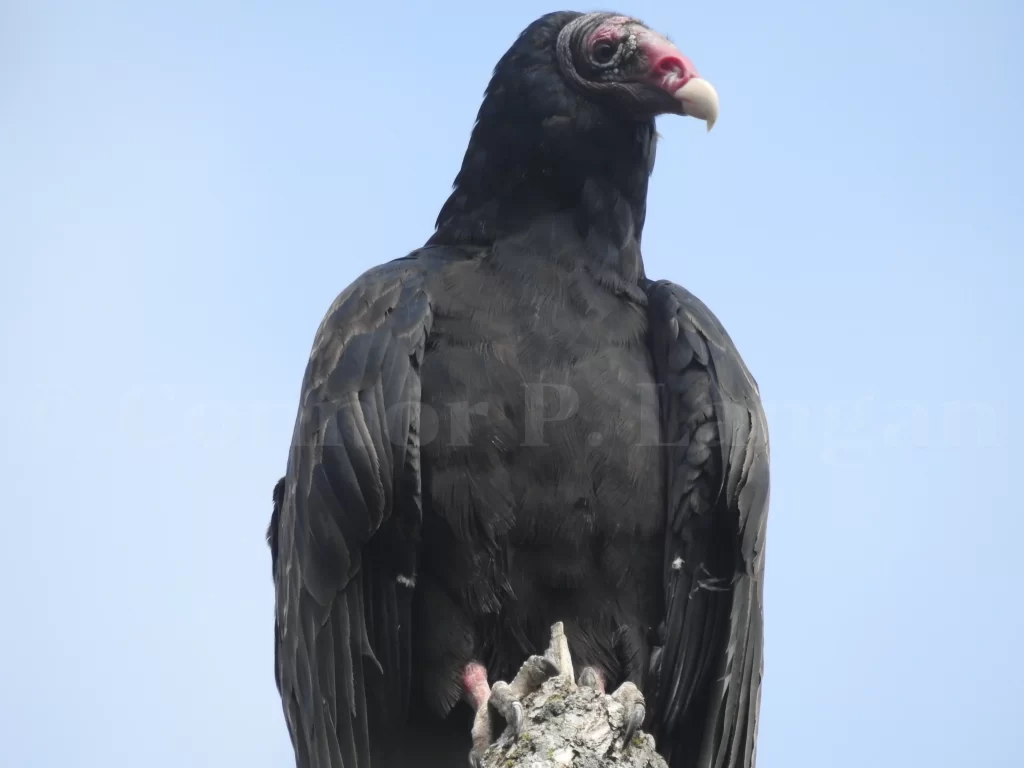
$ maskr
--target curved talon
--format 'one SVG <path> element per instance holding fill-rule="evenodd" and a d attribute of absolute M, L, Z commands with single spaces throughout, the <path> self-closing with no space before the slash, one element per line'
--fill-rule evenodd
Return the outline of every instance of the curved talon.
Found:
<path fill-rule="evenodd" d="M 644 697 L 635 684 L 625 681 L 611 696 L 625 708 L 623 742 L 625 746 L 630 742 L 642 725 L 646 716 L 646 707 Z"/>
<path fill-rule="evenodd" d="M 512 727 L 514 733 L 518 736 L 522 733 L 525 725 L 525 718 L 522 705 L 518 702 L 513 702 L 513 718 L 509 722 L 510 727 Z"/>
<path fill-rule="evenodd" d="M 591 667 L 585 667 L 578 680 L 578 685 L 582 687 L 587 687 L 602 690 L 603 687 L 600 679 L 596 671 Z"/>
<path fill-rule="evenodd" d="M 639 703 L 632 706 L 627 716 L 623 739 L 624 745 L 629 743 L 640 728 L 646 716 L 646 711 L 644 703 Z"/>

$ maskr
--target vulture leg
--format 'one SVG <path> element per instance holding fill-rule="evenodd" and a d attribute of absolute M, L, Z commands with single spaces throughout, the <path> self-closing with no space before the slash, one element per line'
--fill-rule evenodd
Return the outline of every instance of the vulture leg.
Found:
<path fill-rule="evenodd" d="M 646 716 L 646 707 L 644 697 L 634 683 L 626 681 L 611 695 L 625 710 L 625 726 L 623 738 L 624 743 L 628 743 L 639 729 Z M 595 668 L 590 666 L 583 668 L 578 681 L 578 685 L 594 688 L 603 694 L 606 690 L 606 684 L 603 674 Z"/>
<path fill-rule="evenodd" d="M 468 664 L 463 677 L 467 698 L 476 709 L 472 732 L 473 747 L 470 757 L 471 765 L 479 765 L 486 750 L 501 734 L 505 728 L 511 728 L 517 734 L 523 730 L 524 716 L 521 700 L 538 689 L 550 678 L 558 674 L 558 667 L 548 658 L 541 656 L 531 656 L 523 665 L 511 684 L 501 681 L 496 682 L 488 691 L 485 668 L 477 663 Z M 503 720 L 504 728 L 500 727 Z"/>

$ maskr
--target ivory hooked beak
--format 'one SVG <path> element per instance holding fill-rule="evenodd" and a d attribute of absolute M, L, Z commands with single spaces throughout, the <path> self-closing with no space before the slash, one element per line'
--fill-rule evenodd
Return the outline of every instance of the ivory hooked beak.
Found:
<path fill-rule="evenodd" d="M 718 115 L 718 96 L 713 86 L 707 81 L 699 77 L 693 77 L 674 93 L 674 97 L 680 102 L 683 114 L 704 120 L 708 131 L 713 127 Z"/>

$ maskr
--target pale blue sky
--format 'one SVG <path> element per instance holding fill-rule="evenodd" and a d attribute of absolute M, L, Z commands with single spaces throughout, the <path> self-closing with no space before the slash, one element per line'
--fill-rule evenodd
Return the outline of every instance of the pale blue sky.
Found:
<path fill-rule="evenodd" d="M 361 271 L 422 244 L 454 177 L 491 67 L 524 26 L 552 3 L 476 3 L 60 2 L 0 0 L 0 303 L 4 361 L 3 534 L 0 538 L 4 625 L 0 648 L 0 766 L 284 768 L 292 759 L 272 673 L 272 585 L 264 535 L 273 484 L 283 471 L 303 368 L 315 329 L 332 298 Z M 634 0 L 615 7 L 670 35 L 721 93 L 721 117 L 711 135 L 698 122 L 664 118 L 644 244 L 648 274 L 682 282 L 723 320 L 761 384 L 772 431 L 773 484 L 766 587 L 767 652 L 759 768 L 1018 766 L 1022 715 L 1021 468 L 1019 394 L 1022 312 L 1011 297 L 1020 292 L 1024 161 L 1024 12 L 1018 2 L 985 2 L 675 2 Z"/>

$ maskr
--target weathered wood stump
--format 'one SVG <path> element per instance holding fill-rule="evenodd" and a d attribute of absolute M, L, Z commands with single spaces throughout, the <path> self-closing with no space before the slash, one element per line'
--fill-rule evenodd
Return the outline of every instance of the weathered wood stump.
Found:
<path fill-rule="evenodd" d="M 655 752 L 654 738 L 640 730 L 624 745 L 623 740 L 626 724 L 626 708 L 612 696 L 590 687 L 577 685 L 562 623 L 552 626 L 551 643 L 545 655 L 559 668 L 559 674 L 546 681 L 540 688 L 523 699 L 525 729 L 517 736 L 508 728 L 484 754 L 481 768 L 667 768 L 665 761 Z"/>

